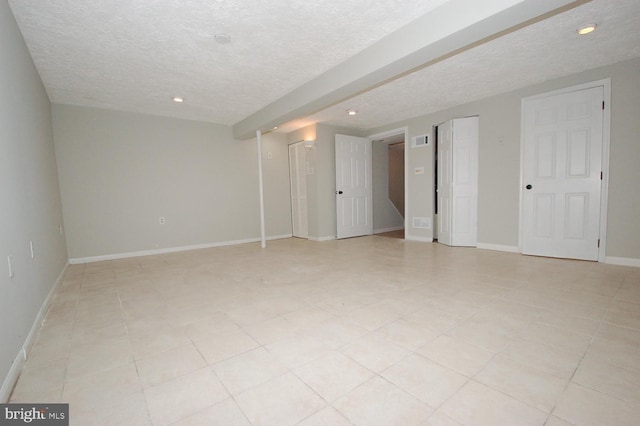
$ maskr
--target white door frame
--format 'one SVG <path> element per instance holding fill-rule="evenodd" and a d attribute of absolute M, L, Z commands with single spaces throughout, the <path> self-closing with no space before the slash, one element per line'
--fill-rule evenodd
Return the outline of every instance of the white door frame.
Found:
<path fill-rule="evenodd" d="M 598 262 L 605 262 L 606 254 L 606 245 L 608 202 L 610 137 L 611 119 L 610 111 L 611 101 L 611 79 L 608 78 L 581 84 L 527 97 L 521 99 L 521 114 L 520 171 L 519 214 L 519 233 L 518 250 L 522 254 L 523 228 L 523 212 L 524 162 L 524 144 L 525 140 L 524 127 L 524 102 L 576 91 L 598 87 L 603 87 L 605 107 L 603 111 L 602 159 L 602 171 L 603 175 L 601 183 L 600 214 L 600 245 L 598 251 Z"/>
<path fill-rule="evenodd" d="M 390 136 L 394 136 L 403 133 L 404 135 L 405 146 L 404 155 L 404 211 L 405 213 L 404 218 L 405 240 L 409 232 L 408 223 L 409 225 L 409 202 L 408 179 L 409 160 L 408 153 L 410 147 L 411 149 L 408 137 L 408 126 L 402 127 L 379 133 L 368 136 L 369 140 L 372 141 L 376 139 L 383 139 Z"/>

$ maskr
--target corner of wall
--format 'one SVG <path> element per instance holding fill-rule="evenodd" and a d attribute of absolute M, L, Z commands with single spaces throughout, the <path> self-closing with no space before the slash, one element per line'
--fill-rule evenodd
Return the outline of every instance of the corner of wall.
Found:
<path fill-rule="evenodd" d="M 61 284 L 66 273 L 69 263 L 67 262 L 55 282 L 42 304 L 36 316 L 28 334 L 23 344 L 15 358 L 0 388 L 0 403 L 4 403 L 8 401 L 15 385 L 22 371 L 24 365 L 28 357 L 31 348 L 39 332 L 41 326 L 52 303 L 54 294 Z"/>

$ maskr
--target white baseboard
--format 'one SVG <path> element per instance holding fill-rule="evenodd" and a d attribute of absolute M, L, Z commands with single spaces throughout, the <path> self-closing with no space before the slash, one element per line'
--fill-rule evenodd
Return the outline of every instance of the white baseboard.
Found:
<path fill-rule="evenodd" d="M 375 229 L 373 230 L 373 234 L 378 234 L 382 233 L 391 232 L 395 231 L 404 230 L 404 226 L 398 226 L 394 227 L 384 228 L 379 229 Z"/>
<path fill-rule="evenodd" d="M 502 245 L 487 243 L 482 243 L 478 242 L 477 244 L 477 248 L 490 250 L 507 252 L 516 253 L 520 253 L 520 249 L 516 246 Z"/>
<path fill-rule="evenodd" d="M 119 253 L 115 254 L 95 256 L 79 258 L 73 258 L 69 259 L 69 264 L 80 264 L 111 260 L 123 259 L 127 258 L 154 255 L 172 253 L 193 250 L 220 247 L 242 244 L 260 242 L 260 238 L 254 238 L 250 239 L 238 240 L 192 245 L 142 251 Z M 272 240 L 291 238 L 293 234 L 283 234 L 281 235 L 270 236 L 265 239 Z"/>
<path fill-rule="evenodd" d="M 405 235 L 405 240 L 423 242 L 433 243 L 433 238 L 431 237 L 424 237 L 408 235 Z"/>
<path fill-rule="evenodd" d="M 5 403 L 7 402 L 16 383 L 22 371 L 30 349 L 33 344 L 52 301 L 53 295 L 61 284 L 69 264 L 68 262 L 63 268 L 54 284 L 42 304 L 40 309 L 24 342 L 22 347 L 19 351 L 14 360 L 8 373 L 3 382 L 0 392 L 0 403 Z"/>
<path fill-rule="evenodd" d="M 316 237 L 309 236 L 308 239 L 308 240 L 313 241 L 318 241 L 316 242 L 335 240 L 336 238 L 336 236 L 332 236 Z"/>
<path fill-rule="evenodd" d="M 640 259 L 634 258 L 628 258 L 618 257 L 606 256 L 605 259 L 605 263 L 610 264 L 616 265 L 636 267 L 640 267 Z"/>
<path fill-rule="evenodd" d="M 289 234 L 285 234 L 277 235 L 266 237 L 266 240 L 270 240 L 268 241 L 274 240 L 292 238 L 294 234 L 290 233 Z M 259 241 L 258 239 L 257 241 Z"/>

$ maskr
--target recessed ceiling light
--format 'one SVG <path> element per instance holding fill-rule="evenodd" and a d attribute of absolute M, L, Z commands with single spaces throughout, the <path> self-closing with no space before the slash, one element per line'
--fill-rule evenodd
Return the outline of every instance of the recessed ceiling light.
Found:
<path fill-rule="evenodd" d="M 348 115 L 353 116 L 355 116 L 357 113 L 357 111 L 353 109 L 350 109 L 346 111 Z"/>
<path fill-rule="evenodd" d="M 277 130 L 278 128 L 278 126 L 274 126 L 273 129 L 273 130 Z"/>
<path fill-rule="evenodd" d="M 179 96 L 175 96 L 171 99 L 175 102 L 178 103 L 183 103 L 184 101 L 184 97 Z"/>
<path fill-rule="evenodd" d="M 578 29 L 577 32 L 580 35 L 585 35 L 595 31 L 595 30 L 597 26 L 596 24 L 588 24 L 590 25 L 586 25 Z"/>
<path fill-rule="evenodd" d="M 231 38 L 229 35 L 225 34 L 215 34 L 213 37 L 216 42 L 220 44 L 227 44 L 231 42 Z"/>

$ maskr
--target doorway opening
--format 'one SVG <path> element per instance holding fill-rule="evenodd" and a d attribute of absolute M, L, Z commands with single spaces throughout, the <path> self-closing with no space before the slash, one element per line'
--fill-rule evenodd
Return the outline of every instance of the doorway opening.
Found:
<path fill-rule="evenodd" d="M 370 136 L 372 147 L 372 172 L 373 194 L 373 233 L 380 236 L 401 239 L 405 239 L 405 213 L 407 208 L 406 189 L 406 151 L 405 147 L 406 129 L 398 129 L 381 134 Z"/>

